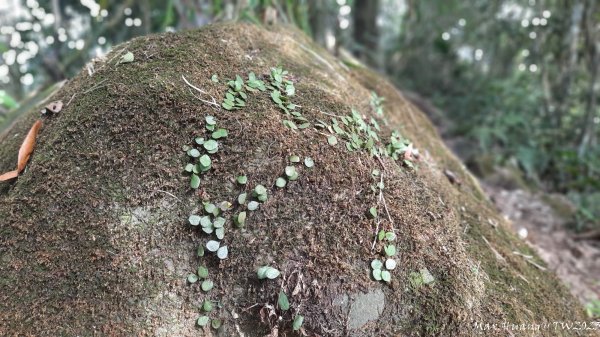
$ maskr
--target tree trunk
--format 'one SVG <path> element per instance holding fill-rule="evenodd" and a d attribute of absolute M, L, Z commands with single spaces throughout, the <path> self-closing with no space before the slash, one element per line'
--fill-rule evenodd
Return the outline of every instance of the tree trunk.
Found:
<path fill-rule="evenodd" d="M 376 68 L 380 68 L 380 63 L 377 57 L 378 53 L 378 47 L 379 35 L 377 25 L 378 10 L 379 6 L 379 1 L 375 0 L 357 0 L 354 5 L 353 13 L 354 27 L 354 37 L 358 47 L 355 53 L 357 57 L 368 64 L 373 66 Z"/>

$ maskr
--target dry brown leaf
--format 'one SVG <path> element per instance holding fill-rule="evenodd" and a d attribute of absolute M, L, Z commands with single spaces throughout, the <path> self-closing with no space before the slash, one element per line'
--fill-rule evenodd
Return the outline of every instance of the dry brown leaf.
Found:
<path fill-rule="evenodd" d="M 46 105 L 44 109 L 40 112 L 43 114 L 52 113 L 57 113 L 61 111 L 63 107 L 63 105 L 62 101 L 53 101 Z"/>
<path fill-rule="evenodd" d="M 18 175 L 19 171 L 18 170 L 14 170 L 5 173 L 1 175 L 0 176 L 0 181 L 4 181 L 16 178 Z"/>
<path fill-rule="evenodd" d="M 42 125 L 42 120 L 37 120 L 31 128 L 21 146 L 19 150 L 18 157 L 17 169 L 13 171 L 10 171 L 0 175 L 0 181 L 4 181 L 16 178 L 20 172 L 22 172 L 26 166 L 31 155 L 35 147 L 35 142 L 38 132 Z"/>
<path fill-rule="evenodd" d="M 35 142 L 38 132 L 42 125 L 42 120 L 37 120 L 32 127 L 26 137 L 20 148 L 18 156 L 18 162 L 17 169 L 19 172 L 23 171 L 35 147 Z"/>

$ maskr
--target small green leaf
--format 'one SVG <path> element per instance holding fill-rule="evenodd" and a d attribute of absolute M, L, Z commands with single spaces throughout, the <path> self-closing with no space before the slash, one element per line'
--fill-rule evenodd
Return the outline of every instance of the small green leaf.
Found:
<path fill-rule="evenodd" d="M 295 93 L 295 89 L 293 85 L 294 84 L 289 84 L 285 86 L 286 95 L 289 96 L 293 96 Z"/>
<path fill-rule="evenodd" d="M 385 233 L 385 239 L 388 241 L 394 241 L 396 238 L 396 234 L 393 232 L 389 232 Z"/>
<path fill-rule="evenodd" d="M 376 218 L 377 216 L 377 211 L 376 207 L 372 207 L 369 209 L 369 213 L 372 218 Z"/>
<path fill-rule="evenodd" d="M 265 273 L 265 276 L 269 279 L 273 279 L 277 278 L 280 274 L 280 271 L 274 268 L 270 267 L 269 266 Z"/>
<path fill-rule="evenodd" d="M 259 208 L 259 203 L 255 201 L 250 201 L 247 206 L 249 211 L 254 211 Z"/>
<path fill-rule="evenodd" d="M 247 194 L 245 193 L 241 193 L 238 197 L 237 201 L 239 202 L 237 203 L 241 205 L 245 203 L 247 196 Z"/>
<path fill-rule="evenodd" d="M 213 132 L 211 136 L 213 139 L 217 139 L 224 138 L 228 136 L 228 131 L 225 129 L 220 128 L 220 129 L 217 130 Z"/>
<path fill-rule="evenodd" d="M 380 230 L 378 234 L 378 240 L 380 241 L 384 239 L 385 237 L 386 232 L 384 230 Z"/>
<path fill-rule="evenodd" d="M 128 52 L 122 56 L 121 57 L 119 63 L 130 63 L 134 61 L 134 55 L 132 52 Z"/>
<path fill-rule="evenodd" d="M 389 271 L 383 270 L 385 271 L 381 271 L 381 279 L 386 282 L 388 283 L 391 282 L 391 275 Z"/>
<path fill-rule="evenodd" d="M 311 157 L 307 157 L 304 159 L 304 163 L 307 168 L 312 168 L 314 166 L 314 162 L 312 158 Z"/>
<path fill-rule="evenodd" d="M 386 269 L 391 270 L 395 269 L 397 264 L 395 260 L 393 259 L 387 259 L 385 263 L 385 265 Z"/>
<path fill-rule="evenodd" d="M 219 319 L 213 319 L 211 322 L 211 326 L 215 329 L 219 329 L 221 327 L 222 323 L 223 322 Z"/>
<path fill-rule="evenodd" d="M 204 280 L 201 284 L 201 289 L 206 292 L 210 291 L 214 286 L 214 285 L 213 281 L 209 280 Z"/>
<path fill-rule="evenodd" d="M 201 216 L 200 223 L 201 227 L 208 227 L 212 226 L 212 222 L 211 221 L 210 216 L 203 216 L 202 218 Z"/>
<path fill-rule="evenodd" d="M 200 152 L 197 149 L 193 148 L 191 149 L 186 153 L 190 156 L 194 158 L 196 158 L 200 156 Z"/>
<path fill-rule="evenodd" d="M 184 171 L 191 173 L 193 171 L 194 165 L 190 163 L 189 163 L 185 166 Z"/>
<path fill-rule="evenodd" d="M 216 207 L 217 206 L 212 203 L 205 203 L 204 205 L 204 209 L 206 213 L 211 214 L 213 214 L 215 211 Z"/>
<path fill-rule="evenodd" d="M 228 256 L 228 246 L 221 246 L 217 251 L 217 257 L 220 259 L 226 259 Z"/>
<path fill-rule="evenodd" d="M 271 97 L 274 102 L 278 104 L 283 104 L 282 100 L 281 99 L 281 93 L 277 90 L 275 90 L 271 92 Z"/>
<path fill-rule="evenodd" d="M 386 256 L 394 256 L 396 253 L 396 247 L 393 245 L 389 245 L 384 248 Z"/>
<path fill-rule="evenodd" d="M 280 177 L 278 178 L 277 178 L 276 182 L 276 186 L 280 188 L 284 188 L 286 186 L 287 182 L 284 178 Z"/>
<path fill-rule="evenodd" d="M 197 282 L 198 280 L 198 276 L 195 274 L 188 274 L 187 279 L 188 282 L 192 284 Z"/>
<path fill-rule="evenodd" d="M 198 326 L 204 326 L 208 324 L 210 320 L 211 319 L 207 316 L 200 316 L 197 320 L 196 322 Z"/>
<path fill-rule="evenodd" d="M 198 164 L 194 165 L 193 164 L 192 172 L 195 174 L 199 175 L 202 171 L 202 167 Z"/>
<path fill-rule="evenodd" d="M 237 180 L 237 183 L 241 185 L 245 185 L 247 182 L 247 176 L 243 175 L 242 176 L 238 176 L 236 180 Z"/>
<path fill-rule="evenodd" d="M 202 306 L 202 310 L 206 312 L 209 312 L 213 310 L 213 305 L 211 301 L 206 299 L 205 299 Z"/>
<path fill-rule="evenodd" d="M 296 172 L 296 170 L 294 166 L 287 166 L 285 169 L 285 173 L 287 177 L 292 177 Z"/>
<path fill-rule="evenodd" d="M 373 261 L 372 259 L 371 265 L 372 269 L 382 269 L 383 265 L 383 263 L 378 259 L 374 259 Z"/>
<path fill-rule="evenodd" d="M 294 319 L 292 327 L 293 327 L 293 331 L 298 331 L 301 327 L 303 323 L 304 319 L 304 316 L 300 315 L 296 315 Z"/>
<path fill-rule="evenodd" d="M 203 266 L 199 266 L 201 267 L 198 267 L 197 272 L 198 277 L 202 279 L 206 279 L 207 278 L 209 273 L 207 268 Z"/>
<path fill-rule="evenodd" d="M 379 281 L 383 278 L 381 278 L 382 270 L 380 269 L 373 269 L 372 271 L 372 275 L 375 280 Z"/>
<path fill-rule="evenodd" d="M 224 237 L 225 231 L 224 233 L 224 228 L 222 227 L 218 228 L 215 229 L 215 234 L 219 240 L 222 240 Z"/>
<path fill-rule="evenodd" d="M 329 145 L 335 146 L 338 142 L 336 137 L 332 135 L 328 137 L 328 141 Z"/>
<path fill-rule="evenodd" d="M 199 187 L 200 183 L 200 179 L 198 175 L 194 174 L 192 174 L 190 182 L 190 187 L 194 189 L 197 189 Z"/>
<path fill-rule="evenodd" d="M 245 223 L 247 214 L 245 213 L 247 212 L 243 211 L 238 214 L 235 220 L 237 221 L 235 221 L 238 226 L 239 227 L 243 227 Z"/>
<path fill-rule="evenodd" d="M 262 184 L 261 186 L 260 184 L 256 186 L 254 190 L 255 194 L 259 196 L 261 195 L 265 195 L 266 193 L 266 189 Z"/>
<path fill-rule="evenodd" d="M 279 295 L 278 296 L 278 306 L 281 310 L 285 311 L 289 309 L 290 306 L 288 298 L 284 291 L 280 291 Z"/>
<path fill-rule="evenodd" d="M 197 215 L 190 215 L 188 220 L 191 225 L 194 226 L 198 226 L 200 223 L 201 217 Z"/>
<path fill-rule="evenodd" d="M 206 171 L 209 169 L 210 169 L 212 161 L 211 160 L 209 156 L 205 154 L 206 155 L 202 155 L 199 159 L 199 163 L 202 171 Z"/>
<path fill-rule="evenodd" d="M 297 171 L 296 170 L 292 176 L 288 177 L 289 181 L 296 181 L 298 179 L 299 175 Z"/>
<path fill-rule="evenodd" d="M 293 121 L 287 120 L 283 120 L 282 123 L 287 127 L 293 130 L 297 130 L 298 128 L 298 127 Z"/>
<path fill-rule="evenodd" d="M 293 155 L 289 157 L 289 161 L 292 163 L 296 163 L 300 162 L 300 157 L 296 155 Z"/>
<path fill-rule="evenodd" d="M 218 76 L 215 74 L 213 74 L 211 78 L 211 81 L 215 83 L 218 83 L 219 81 Z"/>
<path fill-rule="evenodd" d="M 261 202 L 266 202 L 268 198 L 266 194 L 262 194 L 262 195 L 257 196 L 257 199 Z"/>
<path fill-rule="evenodd" d="M 421 276 L 424 284 L 428 284 L 434 282 L 435 280 L 434 276 L 431 274 L 427 268 L 424 268 L 419 270 Z"/>
<path fill-rule="evenodd" d="M 257 271 L 257 275 L 259 279 L 265 279 L 267 277 L 266 274 L 266 273 L 270 267 L 268 266 L 261 266 L 263 267 L 259 267 Z"/>
<path fill-rule="evenodd" d="M 211 240 L 206 243 L 206 247 L 209 251 L 214 252 L 218 250 L 220 245 L 219 241 Z"/>
<path fill-rule="evenodd" d="M 201 245 L 200 245 L 197 250 L 197 256 L 201 257 L 204 256 L 204 247 Z"/>
<path fill-rule="evenodd" d="M 213 226 L 216 228 L 223 228 L 224 225 L 226 221 L 225 218 L 221 217 L 216 217 L 213 222 Z"/>
<path fill-rule="evenodd" d="M 214 140 L 211 139 L 211 140 L 206 141 L 203 145 L 204 148 L 210 153 L 212 152 L 210 151 L 216 151 L 218 148 L 218 143 Z"/>

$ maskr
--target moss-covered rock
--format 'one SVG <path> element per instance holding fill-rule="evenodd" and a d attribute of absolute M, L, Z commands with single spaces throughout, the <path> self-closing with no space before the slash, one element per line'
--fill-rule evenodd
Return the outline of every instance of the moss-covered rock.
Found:
<path fill-rule="evenodd" d="M 478 331 L 473 324 L 525 324 L 583 320 L 581 308 L 552 274 L 541 270 L 514 251 L 531 257 L 532 262 L 542 264 L 532 251 L 509 232 L 473 178 L 443 144 L 430 122 L 384 79 L 363 67 L 343 65 L 296 31 L 280 28 L 276 33 L 247 25 L 217 25 L 194 31 L 137 38 L 114 49 L 105 59 L 96 62 L 93 76 L 84 71 L 55 93 L 51 100 L 63 100 L 64 110 L 45 119 L 29 168 L 14 182 L 0 184 L 0 331 L 2 335 L 91 336 L 195 336 L 199 334 L 229 336 L 293 335 L 292 322 L 297 315 L 305 317 L 301 328 L 309 335 L 336 336 L 443 335 L 508 335 L 505 330 Z M 268 84 L 271 68 L 279 66 L 290 72 L 283 78 L 294 83 L 296 109 L 311 125 L 295 131 L 283 124 L 288 117 L 267 92 L 246 90 L 245 107 L 229 111 L 220 107 L 228 89 L 226 80 L 253 73 Z M 344 132 L 359 133 L 343 122 L 369 125 L 375 148 L 386 145 L 395 130 L 421 151 L 416 170 L 408 163 L 383 155 L 379 158 L 364 150 L 349 151 L 332 118 Z M 214 237 L 187 223 L 190 214 L 202 214 L 203 202 L 232 202 L 232 209 L 223 210 L 225 234 L 220 246 L 228 245 L 228 258 L 221 260 L 207 250 L 198 258 L 196 249 Z M 191 160 L 181 147 L 194 145 L 195 137 L 210 137 L 205 117 L 214 116 L 218 127 L 228 130 L 228 137 L 218 138 L 219 150 L 211 156 L 211 169 L 200 175 L 200 188 L 190 189 L 190 177 L 183 169 Z M 20 141 L 40 112 L 37 106 L 0 137 L 0 171 L 13 169 Z M 382 252 L 387 244 L 395 244 L 395 266 L 389 283 L 372 280 L 371 260 L 384 258 Z M 265 185 L 267 198 L 254 212 L 236 202 L 242 192 L 250 193 L 258 184 Z M 190 284 L 186 277 L 204 265 L 215 287 L 206 293 L 198 281 Z M 274 280 L 257 278 L 257 268 L 268 265 L 282 272 Z M 274 184 L 292 164 L 299 176 L 281 188 Z M 201 314 L 223 321 L 219 329 L 195 325 Z M 395 233 L 395 241 L 375 240 L 377 229 Z M 371 91 L 384 98 L 382 115 L 373 104 Z M 277 303 L 283 290 L 291 307 L 285 311 Z M 242 229 L 234 219 L 242 210 L 248 213 Z M 132 63 L 118 62 L 128 50 L 136 57 Z M 557 329 L 543 335 L 574 335 L 573 331 Z M 462 183 L 452 184 L 443 171 L 450 170 Z M 213 302 L 213 311 L 201 313 L 205 299 Z M 337 146 L 327 143 L 332 132 L 337 134 Z M 235 177 L 246 174 L 247 184 L 238 184 Z M 312 168 L 302 164 L 306 156 L 315 161 Z M 289 163 L 292 155 L 298 155 L 301 163 Z M 316 127 L 320 123 L 328 124 L 333 130 Z M 371 206 L 377 209 L 376 217 L 369 216 Z M 526 331 L 522 335 L 541 335 L 536 331 Z"/>

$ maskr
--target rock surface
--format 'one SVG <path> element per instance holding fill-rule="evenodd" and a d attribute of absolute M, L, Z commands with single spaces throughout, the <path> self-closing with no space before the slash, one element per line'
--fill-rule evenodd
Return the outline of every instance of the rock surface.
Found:
<path fill-rule="evenodd" d="M 521 324 L 584 320 L 582 308 L 552 273 L 538 269 L 513 252 L 524 253 L 542 265 L 535 253 L 512 234 L 473 178 L 443 144 L 430 122 L 387 81 L 356 63 L 344 63 L 332 57 L 300 33 L 281 27 L 275 32 L 248 25 L 216 25 L 196 31 L 141 37 L 116 47 L 105 59 L 96 61 L 92 77 L 85 70 L 48 99 L 65 102 L 62 112 L 45 118 L 29 167 L 16 181 L 0 184 L 0 335 L 71 336 L 79 335 L 124 336 L 215 336 L 293 336 L 293 322 L 303 316 L 302 331 L 310 336 L 477 335 L 474 324 Z M 0 136 L 0 171 L 13 169 L 19 144 L 41 108 L 35 107 Z M 216 237 L 187 222 L 191 214 L 225 219 L 223 245 L 228 245 L 229 256 L 222 260 L 207 251 L 200 257 L 197 249 Z M 199 189 L 190 188 L 190 174 L 183 169 L 195 160 L 181 149 L 192 146 L 211 157 L 210 169 L 200 175 Z M 271 82 L 280 75 L 280 94 L 245 89 L 246 99 L 236 90 L 236 75 L 246 83 Z M 373 280 L 372 260 L 385 260 L 386 252 L 398 262 L 387 282 Z M 212 137 L 212 119 L 229 134 L 208 146 L 198 144 Z M 228 88 L 245 103 L 237 109 L 224 109 Z M 281 271 L 275 279 L 258 279 L 257 270 L 265 265 Z M 206 267 L 213 287 L 193 281 L 199 267 Z M 256 211 L 249 211 L 247 202 L 237 203 L 243 193 L 261 205 Z M 584 331 L 551 331 L 554 336 L 586 335 Z M 218 216 L 204 210 L 231 201 Z M 462 183 L 452 184 L 443 172 L 450 169 Z M 291 172 L 290 165 L 299 175 L 288 175 L 283 189 L 274 183 Z M 395 239 L 375 239 L 381 229 L 394 234 Z M 217 328 L 195 325 L 206 315 Z M 119 62 L 128 51 L 136 55 L 132 63 Z M 487 331 L 485 335 L 507 336 L 507 331 Z M 246 185 L 235 182 L 238 175 L 248 176 Z M 305 157 L 313 158 L 314 167 L 303 165 Z M 289 160 L 293 154 L 303 159 L 299 164 Z M 276 66 L 289 72 L 273 75 Z M 253 194 L 261 184 L 266 192 Z"/>

